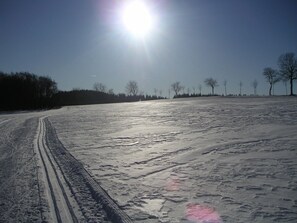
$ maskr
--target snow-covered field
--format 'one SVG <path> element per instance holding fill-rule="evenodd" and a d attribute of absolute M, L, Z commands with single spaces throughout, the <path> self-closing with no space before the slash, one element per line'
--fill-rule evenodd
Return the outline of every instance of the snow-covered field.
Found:
<path fill-rule="evenodd" d="M 297 97 L 235 98 L 216 98 L 167 100 L 159 101 L 66 107 L 58 110 L 30 113 L 0 115 L 0 220 L 9 221 L 23 219 L 30 215 L 29 220 L 52 219 L 50 216 L 54 209 L 49 203 L 58 193 L 66 197 L 66 201 L 61 201 L 62 206 L 68 206 L 60 217 L 71 218 L 80 222 L 86 221 L 109 222 L 111 213 L 115 212 L 119 219 L 126 219 L 136 222 L 195 222 L 200 223 L 245 222 L 297 222 Z M 48 184 L 53 185 L 55 175 L 58 180 L 57 187 L 51 195 Z M 54 169 L 47 183 L 45 170 L 50 166 Z M 42 154 L 45 159 L 54 160 L 53 164 L 41 163 Z M 100 195 L 105 199 L 110 196 L 101 208 L 100 203 Z M 106 206 L 112 206 L 110 211 L 106 210 Z M 95 186 L 95 180 L 101 187 Z M 93 194 L 99 194 L 95 200 Z M 82 182 L 87 182 L 86 188 Z M 91 192 L 86 191 L 89 186 Z M 93 198 L 87 197 L 91 194 Z"/>

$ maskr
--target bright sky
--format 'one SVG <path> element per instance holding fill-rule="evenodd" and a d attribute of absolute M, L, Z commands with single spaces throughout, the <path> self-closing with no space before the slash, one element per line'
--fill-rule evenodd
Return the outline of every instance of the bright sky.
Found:
<path fill-rule="evenodd" d="M 223 81 L 227 80 L 228 93 L 239 94 L 239 82 L 243 81 L 243 93 L 249 94 L 253 92 L 251 82 L 256 79 L 259 81 L 258 94 L 268 94 L 268 85 L 262 75 L 263 68 L 270 66 L 277 69 L 277 59 L 282 53 L 289 52 L 297 53 L 297 0 L 155 0 L 145 1 L 154 17 L 154 26 L 144 38 L 138 38 L 124 27 L 122 15 L 123 3 L 129 0 L 42 0 L 0 0 L 0 71 L 7 72 L 27 71 L 42 75 L 49 75 L 57 82 L 60 90 L 69 90 L 75 87 L 86 89 L 91 89 L 94 82 L 104 83 L 109 88 L 113 88 L 116 93 L 124 92 L 126 83 L 130 80 L 137 81 L 141 90 L 145 93 L 153 94 L 154 88 L 161 89 L 164 96 L 168 96 L 168 88 L 174 81 L 179 81 L 187 88 L 196 88 L 202 83 L 202 93 L 209 93 L 210 89 L 204 85 L 204 80 L 209 77 L 217 79 L 220 86 L 216 89 L 217 93 L 224 93 Z M 276 85 L 276 93 L 285 94 L 283 82 Z"/>

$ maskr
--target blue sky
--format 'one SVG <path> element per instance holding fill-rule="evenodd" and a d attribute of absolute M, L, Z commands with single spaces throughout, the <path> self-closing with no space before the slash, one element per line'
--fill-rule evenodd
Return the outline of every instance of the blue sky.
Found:
<path fill-rule="evenodd" d="M 47 75 L 53 78 L 58 84 L 60 90 L 70 90 L 74 88 L 91 89 L 94 82 L 104 83 L 109 88 L 113 88 L 116 93 L 124 92 L 126 83 L 130 80 L 137 81 L 141 90 L 145 93 L 153 94 L 153 88 L 162 89 L 163 95 L 168 96 L 168 88 L 174 81 L 179 81 L 187 88 L 197 87 L 202 84 L 202 93 L 209 93 L 210 89 L 204 85 L 204 80 L 209 77 L 217 79 L 220 86 L 216 89 L 216 93 L 223 93 L 223 81 L 228 80 L 227 88 L 229 93 L 239 94 L 239 82 L 243 81 L 243 93 L 249 94 L 253 92 L 251 82 L 256 79 L 259 81 L 258 94 L 268 94 L 268 85 L 261 73 L 267 65 L 277 69 L 277 59 L 282 53 L 289 52 L 297 53 L 297 1 L 293 0 L 157 0 L 147 1 L 157 18 L 157 24 L 154 31 L 143 41 L 135 39 L 124 30 L 118 15 L 119 6 L 126 0 L 65 0 L 61 1 L 51 0 L 0 0 L 0 70 L 6 72 L 28 71 L 41 75 Z M 276 85 L 275 92 L 279 94 L 285 94 L 284 84 L 280 83 Z"/>

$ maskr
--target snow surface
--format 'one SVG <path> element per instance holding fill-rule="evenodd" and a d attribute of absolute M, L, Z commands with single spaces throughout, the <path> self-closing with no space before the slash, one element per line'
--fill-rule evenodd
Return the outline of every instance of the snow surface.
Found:
<path fill-rule="evenodd" d="M 212 98 L 185 99 L 113 104 L 65 107 L 61 109 L 48 111 L 7 114 L 0 114 L 0 221 L 11 222 L 21 221 L 40 222 L 41 195 L 38 188 L 38 161 L 34 144 L 41 117 L 47 116 L 63 146 L 80 162 L 118 205 L 134 222 L 181 222 L 185 223 L 260 222 L 297 222 L 297 97 L 233 98 Z M 88 199 L 83 196 L 77 201 L 80 206 L 88 203 L 83 201 Z M 54 145 L 49 134 L 46 148 Z M 100 219 L 93 216 L 90 209 L 90 216 L 94 217 L 93 221 Z M 73 181 L 66 176 L 67 182 Z"/>
<path fill-rule="evenodd" d="M 76 158 L 82 162 L 92 175 L 135 222 L 296 222 L 297 218 L 297 102 L 296 98 L 275 97 L 277 98 L 210 98 L 145 102 L 101 105 L 69 107 L 60 110 L 50 118 L 63 144 Z M 212 221 L 203 218 L 203 210 L 207 210 L 214 215 Z"/>

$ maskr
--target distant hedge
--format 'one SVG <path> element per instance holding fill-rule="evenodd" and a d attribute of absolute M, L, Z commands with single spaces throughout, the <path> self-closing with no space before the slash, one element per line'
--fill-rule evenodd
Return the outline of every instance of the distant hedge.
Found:
<path fill-rule="evenodd" d="M 70 91 L 61 91 L 57 93 L 54 97 L 54 100 L 57 106 L 78 105 L 96 104 L 111 103 L 128 102 L 143 101 L 148 100 L 165 99 L 161 97 L 160 97 L 145 95 L 147 96 L 141 95 L 134 95 L 136 96 L 121 94 L 111 94 L 103 92 L 91 90 L 74 90 Z"/>

